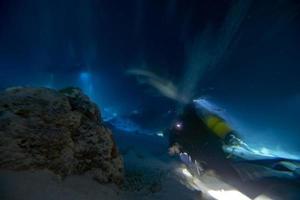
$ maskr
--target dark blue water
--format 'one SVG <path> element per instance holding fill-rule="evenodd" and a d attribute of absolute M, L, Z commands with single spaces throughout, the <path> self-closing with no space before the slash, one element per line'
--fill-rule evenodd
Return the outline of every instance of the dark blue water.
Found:
<path fill-rule="evenodd" d="M 13 0 L 0 2 L 0 88 L 4 88 L 17 85 L 59 88 L 74 85 L 83 89 L 101 108 L 104 114 L 107 109 L 111 115 L 120 116 L 131 119 L 135 116 L 136 125 L 151 132 L 168 127 L 172 117 L 179 111 L 182 103 L 179 97 L 184 96 L 189 101 L 204 96 L 226 111 L 243 137 L 258 148 L 266 148 L 272 151 L 299 154 L 300 150 L 299 122 L 300 116 L 300 62 L 299 58 L 300 46 L 300 5 L 298 1 L 289 0 L 285 1 L 199 1 L 195 0 L 185 1 L 168 0 L 164 1 L 146 1 L 133 0 L 125 1 L 63 0 L 31 0 L 25 1 Z M 125 73 L 130 69 L 140 69 L 155 74 L 155 77 L 139 77 Z M 176 95 L 170 95 L 171 87 L 161 88 L 171 82 L 176 89 Z"/>

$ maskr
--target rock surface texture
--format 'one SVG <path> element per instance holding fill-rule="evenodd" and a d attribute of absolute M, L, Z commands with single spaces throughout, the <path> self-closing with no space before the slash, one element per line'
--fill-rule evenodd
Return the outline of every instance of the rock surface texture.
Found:
<path fill-rule="evenodd" d="M 41 88 L 10 88 L 5 91 L 0 93 L 0 169 L 19 170 L 49 169 L 56 174 L 64 177 L 73 174 L 82 174 L 86 173 L 91 174 L 100 182 L 113 182 L 118 184 L 123 181 L 123 161 L 114 142 L 111 131 L 101 124 L 101 118 L 100 113 L 96 105 L 89 100 L 89 98 L 76 88 L 69 88 L 58 91 L 53 89 Z"/>

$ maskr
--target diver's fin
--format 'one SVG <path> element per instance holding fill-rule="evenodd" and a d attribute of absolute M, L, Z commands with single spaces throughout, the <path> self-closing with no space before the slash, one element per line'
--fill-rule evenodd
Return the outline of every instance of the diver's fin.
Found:
<path fill-rule="evenodd" d="M 240 177 L 243 181 L 251 181 L 263 178 L 274 177 L 283 178 L 292 179 L 296 178 L 293 172 L 289 171 L 283 171 L 275 170 L 271 168 L 265 166 L 253 164 L 243 163 L 244 164 L 239 163 L 241 164 L 235 164 L 234 167 L 235 169 L 238 173 Z"/>

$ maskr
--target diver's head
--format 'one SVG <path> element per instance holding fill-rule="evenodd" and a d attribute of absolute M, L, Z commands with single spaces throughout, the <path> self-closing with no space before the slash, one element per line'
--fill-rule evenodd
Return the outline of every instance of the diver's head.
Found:
<path fill-rule="evenodd" d="M 182 147 L 177 143 L 175 143 L 169 147 L 169 152 L 168 150 L 169 155 L 174 156 L 175 155 L 179 155 L 182 151 Z"/>

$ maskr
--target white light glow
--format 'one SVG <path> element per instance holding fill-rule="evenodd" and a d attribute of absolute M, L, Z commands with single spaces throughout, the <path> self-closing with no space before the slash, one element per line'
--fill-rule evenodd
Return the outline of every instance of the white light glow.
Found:
<path fill-rule="evenodd" d="M 253 200 L 273 200 L 273 199 L 263 194 L 264 195 L 260 195 Z"/>
<path fill-rule="evenodd" d="M 229 191 L 221 190 L 209 190 L 208 193 L 210 195 L 214 198 L 218 200 L 252 200 L 240 192 L 236 190 L 227 190 Z"/>
<path fill-rule="evenodd" d="M 191 173 L 185 168 L 184 169 L 183 167 L 182 172 L 186 177 L 191 178 L 193 177 Z"/>
<path fill-rule="evenodd" d="M 185 181 L 185 185 L 192 190 L 200 191 L 204 194 L 217 200 L 251 200 L 251 199 L 239 191 L 216 177 L 216 176 L 208 174 L 204 174 L 200 177 L 201 176 L 194 176 L 190 173 L 188 169 L 184 167 L 178 168 L 180 171 L 184 176 L 186 180 Z M 222 189 L 214 189 L 216 188 L 224 188 Z"/>
<path fill-rule="evenodd" d="M 196 106 L 202 110 L 204 109 L 211 113 L 217 114 L 217 115 L 222 117 L 223 118 L 227 120 L 228 118 L 228 116 L 226 116 L 224 110 L 216 105 L 217 104 L 212 103 L 211 101 L 207 99 L 202 97 L 203 98 L 200 98 L 192 101 L 196 104 Z"/>
<path fill-rule="evenodd" d="M 178 122 L 175 124 L 176 129 L 182 129 L 182 123 Z"/>
<path fill-rule="evenodd" d="M 164 137 L 164 134 L 161 132 L 157 132 L 157 134 L 156 135 L 160 137 Z"/>

